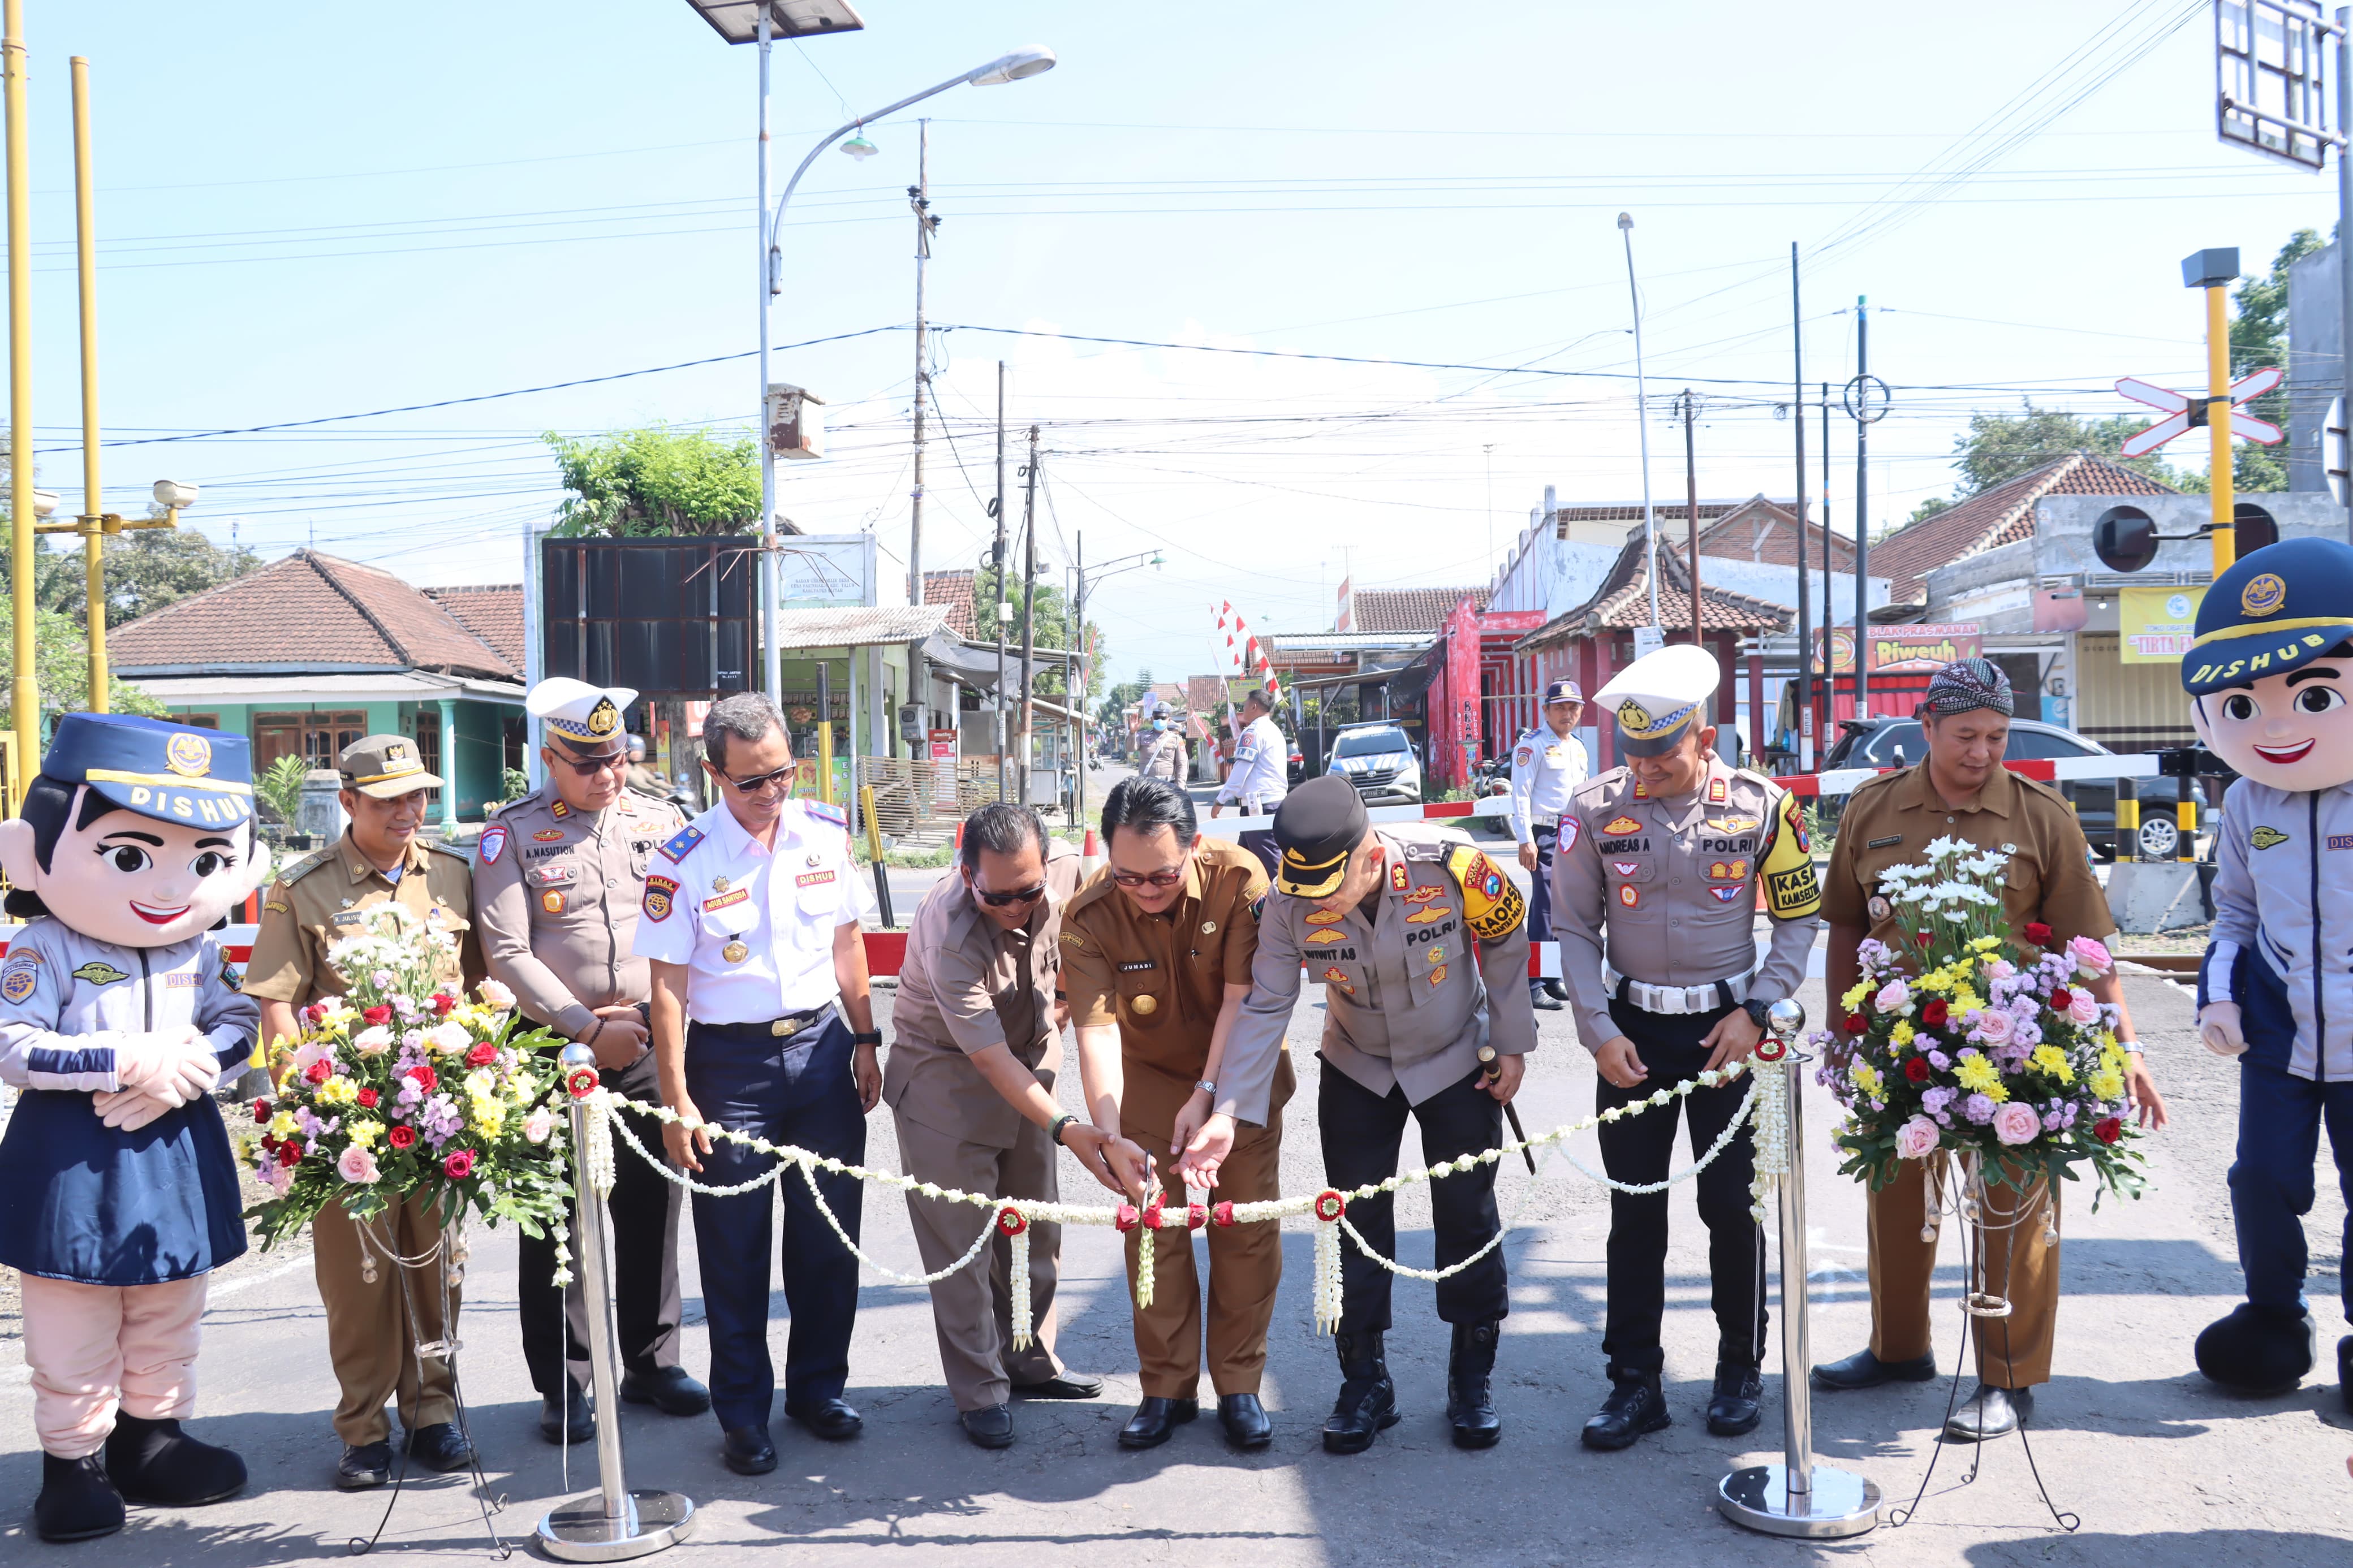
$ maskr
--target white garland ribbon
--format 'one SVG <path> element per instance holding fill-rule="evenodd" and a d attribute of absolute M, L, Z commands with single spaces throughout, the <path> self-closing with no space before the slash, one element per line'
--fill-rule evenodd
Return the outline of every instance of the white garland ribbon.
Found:
<path fill-rule="evenodd" d="M 847 1162 L 709 1122 L 690 1122 L 669 1108 L 630 1099 L 599 1086 L 582 1098 L 591 1113 L 588 1153 L 592 1183 L 606 1193 L 612 1187 L 612 1132 L 666 1179 L 689 1191 L 711 1196 L 742 1195 L 776 1181 L 790 1167 L 799 1168 L 818 1209 L 842 1245 L 861 1263 L 894 1283 L 928 1287 L 968 1267 L 981 1256 L 1008 1214 L 1023 1222 L 1012 1237 L 1013 1348 L 1025 1350 L 1034 1338 L 1030 1304 L 1029 1227 L 1039 1223 L 1131 1227 L 1140 1232 L 1135 1296 L 1139 1307 L 1149 1307 L 1155 1295 L 1155 1229 L 1191 1229 L 1187 1208 L 1155 1205 L 1139 1214 L 1128 1205 L 1079 1205 L 976 1194 Z M 1324 1194 L 1227 1205 L 1232 1225 L 1252 1224 L 1305 1215 L 1314 1219 L 1314 1314 L 1318 1332 L 1335 1331 L 1343 1301 L 1338 1239 L 1343 1229 L 1364 1255 L 1394 1273 L 1431 1282 L 1451 1277 L 1486 1257 L 1518 1223 L 1535 1191 L 1532 1184 L 1517 1211 L 1478 1252 L 1443 1269 L 1419 1269 L 1377 1254 L 1345 1218 L 1345 1205 L 1474 1169 L 1525 1151 L 1547 1151 L 1585 1131 L 1671 1104 L 1700 1089 L 1718 1087 L 1752 1069 L 1744 1058 L 1543 1133 L 1336 1193 L 1342 1207 L 1327 1218 L 1317 1208 Z M 816 1177 L 820 1170 L 950 1203 L 969 1204 L 990 1211 L 973 1244 L 960 1258 L 928 1274 L 906 1274 L 883 1264 L 853 1240 L 826 1200 Z M 759 1177 L 728 1186 L 705 1185 L 648 1150 L 619 1113 L 627 1109 L 769 1155 L 777 1163 Z M 1778 1069 L 1752 1073 L 1752 1089 L 1714 1145 L 1690 1166 L 1660 1184 L 1623 1184 L 1570 1157 L 1577 1169 L 1615 1191 L 1649 1194 L 1691 1178 L 1727 1150 L 1744 1121 L 1756 1121 L 1760 1131 L 1759 1184 L 1763 1182 L 1765 1132 L 1769 1126 L 1786 1172 L 1786 1118 Z M 1753 1213 L 1761 1214 L 1763 1185 L 1752 1184 Z M 568 1262 L 568 1248 L 559 1237 L 558 1261 Z M 1136 1216 L 1122 1226 L 1123 1210 Z"/>
<path fill-rule="evenodd" d="M 1748 1105 L 1754 1129 L 1755 1158 L 1751 1186 L 1751 1215 L 1758 1224 L 1764 1223 L 1767 1195 L 1778 1190 L 1788 1177 L 1793 1154 L 1788 1137 L 1788 1071 L 1782 1061 L 1776 1059 L 1755 1072 Z"/>

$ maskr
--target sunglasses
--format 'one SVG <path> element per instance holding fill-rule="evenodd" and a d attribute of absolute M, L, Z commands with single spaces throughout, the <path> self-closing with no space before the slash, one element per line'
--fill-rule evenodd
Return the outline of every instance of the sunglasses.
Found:
<path fill-rule="evenodd" d="M 1034 903 L 1047 892 L 1047 885 L 1041 882 L 1027 889 L 1003 892 L 989 891 L 972 885 L 971 889 L 976 899 L 991 907 L 1001 908 Z"/>
<path fill-rule="evenodd" d="M 789 763 L 780 769 L 748 779 L 738 779 L 720 772 L 718 776 L 740 793 L 748 795 L 789 784 L 797 771 L 797 764 Z"/>
<path fill-rule="evenodd" d="M 557 760 L 565 763 L 577 775 L 584 778 L 590 778 L 606 772 L 625 770 L 630 762 L 625 752 L 596 758 L 584 758 L 552 747 L 548 750 Z"/>
<path fill-rule="evenodd" d="M 1134 889 L 1148 885 L 1157 888 L 1166 888 L 1176 885 L 1185 877 L 1185 867 L 1180 867 L 1146 873 L 1134 873 L 1112 869 L 1111 878 L 1119 887 Z"/>

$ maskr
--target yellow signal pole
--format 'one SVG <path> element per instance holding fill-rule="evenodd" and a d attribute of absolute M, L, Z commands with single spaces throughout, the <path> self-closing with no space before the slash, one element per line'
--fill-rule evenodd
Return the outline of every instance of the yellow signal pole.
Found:
<path fill-rule="evenodd" d="M 34 631 L 34 510 L 31 439 L 33 418 L 30 379 L 29 200 L 26 51 L 23 37 L 22 0 L 0 0 L 0 89 L 5 91 L 10 395 L 11 540 L 13 630 L 12 714 L 16 767 L 26 777 L 39 760 L 40 717 Z"/>
<path fill-rule="evenodd" d="M 106 640 L 106 601 L 102 549 L 105 528 L 101 494 L 97 367 L 94 263 L 94 195 L 90 142 L 88 58 L 75 56 L 70 59 L 77 213 L 85 505 L 76 523 L 84 543 L 88 626 L 90 711 L 108 712 L 109 681 Z"/>
<path fill-rule="evenodd" d="M 2212 572 L 2218 578 L 2235 560 L 2234 496 L 2232 449 L 2228 320 L 2225 285 L 2211 282 L 2205 288 L 2207 324 L 2208 385 L 2211 475 L 2211 500 Z"/>

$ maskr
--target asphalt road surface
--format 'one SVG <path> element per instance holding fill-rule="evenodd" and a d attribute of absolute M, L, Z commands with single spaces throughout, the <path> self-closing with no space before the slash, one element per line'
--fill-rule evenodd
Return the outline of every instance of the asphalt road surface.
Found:
<path fill-rule="evenodd" d="M 803 1565 L 867 1563 L 866 1549 L 896 1548 L 892 1563 L 1018 1565 L 1476 1563 L 1777 1564 L 1839 1559 L 1902 1565 L 2112 1564 L 2155 1568 L 2353 1563 L 2353 1429 L 2326 1370 L 2279 1399 L 2229 1398 L 2195 1373 L 2190 1342 L 2240 1291 L 2224 1182 L 2236 1113 L 2235 1068 L 2194 1046 L 2189 1000 L 2167 981 L 2134 977 L 2126 991 L 2177 1121 L 2150 1142 L 2151 1192 L 2138 1204 L 2068 1199 L 2056 1377 L 2040 1394 L 2031 1456 L 2054 1504 L 2082 1520 L 2074 1534 L 2056 1529 L 2016 1438 L 1972 1452 L 1936 1447 L 1950 1381 L 1815 1398 L 1816 1446 L 1825 1461 L 1859 1469 L 1906 1505 L 1937 1458 L 1915 1517 L 1845 1546 L 1810 1546 L 1742 1533 L 1713 1510 L 1717 1479 L 1775 1450 L 1780 1422 L 1777 1342 L 1763 1426 L 1745 1440 L 1708 1436 L 1702 1417 L 1713 1352 L 1702 1230 L 1686 1193 L 1674 1197 L 1666 1335 L 1672 1427 L 1616 1456 L 1583 1451 L 1576 1431 L 1601 1397 L 1606 1196 L 1556 1156 L 1537 1183 L 1507 1163 L 1501 1181 L 1514 1292 L 1497 1370 L 1504 1442 L 1478 1455 L 1451 1449 L 1442 1419 L 1445 1341 L 1426 1285 L 1400 1281 L 1390 1347 L 1405 1418 L 1363 1457 L 1325 1456 L 1317 1433 L 1337 1383 L 1330 1343 L 1311 1331 L 1308 1232 L 1291 1226 L 1265 1393 L 1278 1436 L 1261 1455 L 1230 1455 L 1206 1418 L 1151 1453 L 1124 1453 L 1113 1440 L 1139 1392 L 1113 1232 L 1073 1227 L 1063 1255 L 1060 1350 L 1072 1367 L 1109 1378 L 1100 1402 L 1017 1405 L 1017 1446 L 986 1454 L 964 1441 L 940 1380 L 926 1293 L 871 1279 L 864 1290 L 849 1391 L 868 1424 L 855 1443 L 823 1445 L 778 1419 L 779 1470 L 755 1480 L 723 1469 L 714 1422 L 620 1408 L 632 1485 L 683 1489 L 701 1504 L 701 1531 L 670 1562 L 763 1563 L 781 1544 Z M 10 1563 L 247 1565 L 335 1562 L 375 1527 L 386 1498 L 332 1490 L 332 1380 L 309 1256 L 300 1247 L 245 1259 L 216 1279 L 194 1430 L 243 1451 L 254 1473 L 247 1496 L 201 1510 L 136 1510 L 123 1536 L 76 1548 L 38 1543 L 25 1520 L 40 1475 L 18 1342 L 0 1338 L 0 1558 Z M 478 1230 L 466 1285 L 461 1376 L 506 1540 L 523 1542 L 549 1505 L 593 1488 L 593 1451 L 574 1450 L 568 1487 L 544 1442 L 517 1344 L 512 1241 Z M 1833 1173 L 1827 1097 L 1812 1089 L 1806 1103 L 1814 1350 L 1824 1360 L 1861 1346 L 1868 1334 L 1860 1188 Z M 378 1553 L 420 1563 L 482 1562 L 488 1540 L 462 1479 L 432 1477 L 398 1498 Z M 1532 1131 L 1591 1110 L 1592 1069 L 1558 1014 L 1548 1014 L 1520 1107 Z M 1321 988 L 1308 987 L 1291 1030 L 1302 1082 L 1287 1120 L 1284 1190 L 1321 1186 L 1314 1114 Z M 2344 1327 L 2334 1306 L 2343 1207 L 2327 1175 L 2308 1228 L 2324 1359 Z M 867 1241 L 893 1268 L 917 1267 L 902 1204 L 879 1193 L 867 1203 Z M 1958 1350 L 1958 1245 L 1947 1237 L 1939 1284 L 1939 1350 L 1949 1368 Z M 1428 1265 L 1427 1201 L 1409 1192 L 1398 1205 L 1404 1258 Z M 690 1370 L 707 1366 L 691 1236 L 684 1238 Z M 870 1162 L 897 1168 L 888 1114 L 870 1122 Z M 1067 1199 L 1102 1195 L 1065 1161 Z M 771 1332 L 780 1365 L 786 1323 L 779 1293 Z M 1589 1133 L 1570 1152 L 1599 1169 Z"/>

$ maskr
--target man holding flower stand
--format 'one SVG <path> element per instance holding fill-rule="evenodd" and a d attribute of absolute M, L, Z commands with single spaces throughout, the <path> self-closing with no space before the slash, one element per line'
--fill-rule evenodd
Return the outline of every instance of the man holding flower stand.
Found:
<path fill-rule="evenodd" d="M 1985 1125 L 2003 1146 L 2022 1146 L 2045 1133 L 2044 1116 L 2057 1113 L 2067 1136 L 2081 1140 L 2068 1110 L 2036 1112 L 2010 1095 L 2010 1077 L 2047 1059 L 2052 1074 L 2074 1068 L 2046 1058 L 2039 1017 L 2044 1005 L 2085 1030 L 2111 1018 L 2118 1107 L 2136 1106 L 2143 1127 L 2165 1126 L 2165 1106 L 2144 1064 L 2104 941 L 2115 929 L 2080 826 L 2063 795 L 2002 766 L 2014 698 L 2007 676 L 1989 660 L 1971 658 L 1945 666 L 1931 681 L 1919 714 L 1928 746 L 1924 762 L 1863 784 L 1844 808 L 1822 892 L 1830 932 L 1825 973 L 1836 1019 L 1832 1050 L 1871 1029 L 1871 1016 L 1902 1013 L 1891 1035 L 1921 1110 L 1897 1130 L 1867 1199 L 1873 1334 L 1868 1348 L 1812 1370 L 1815 1386 L 1838 1391 L 1936 1376 L 1929 1313 L 1938 1233 L 1930 1206 L 1931 1163 L 1953 1124 Z M 1950 1440 L 1976 1441 L 2013 1432 L 2032 1411 L 2032 1387 L 2048 1380 L 2060 1281 L 2055 1209 L 2033 1173 L 2007 1159 L 1984 1183 L 1973 1241 L 1986 1290 L 2007 1300 L 2006 1315 L 1976 1317 L 1979 1387 L 1945 1427 Z M 2007 858 L 1997 920 L 2012 936 L 1977 953 L 1969 978 L 2017 983 L 2011 1005 L 1973 1007 L 1969 980 L 1927 990 L 1918 969 L 1933 932 L 1921 931 L 1908 868 L 1943 846 L 1967 846 Z M 1850 1062 L 1844 1068 L 1864 1100 L 1873 1099 L 1873 1068 Z M 2121 1116 L 2096 1118 L 2088 1135 L 2113 1145 L 2121 1132 Z M 2030 1007 L 2024 980 L 2049 967 L 2049 996 Z M 1912 974 L 1865 984 L 1867 958 Z"/>

